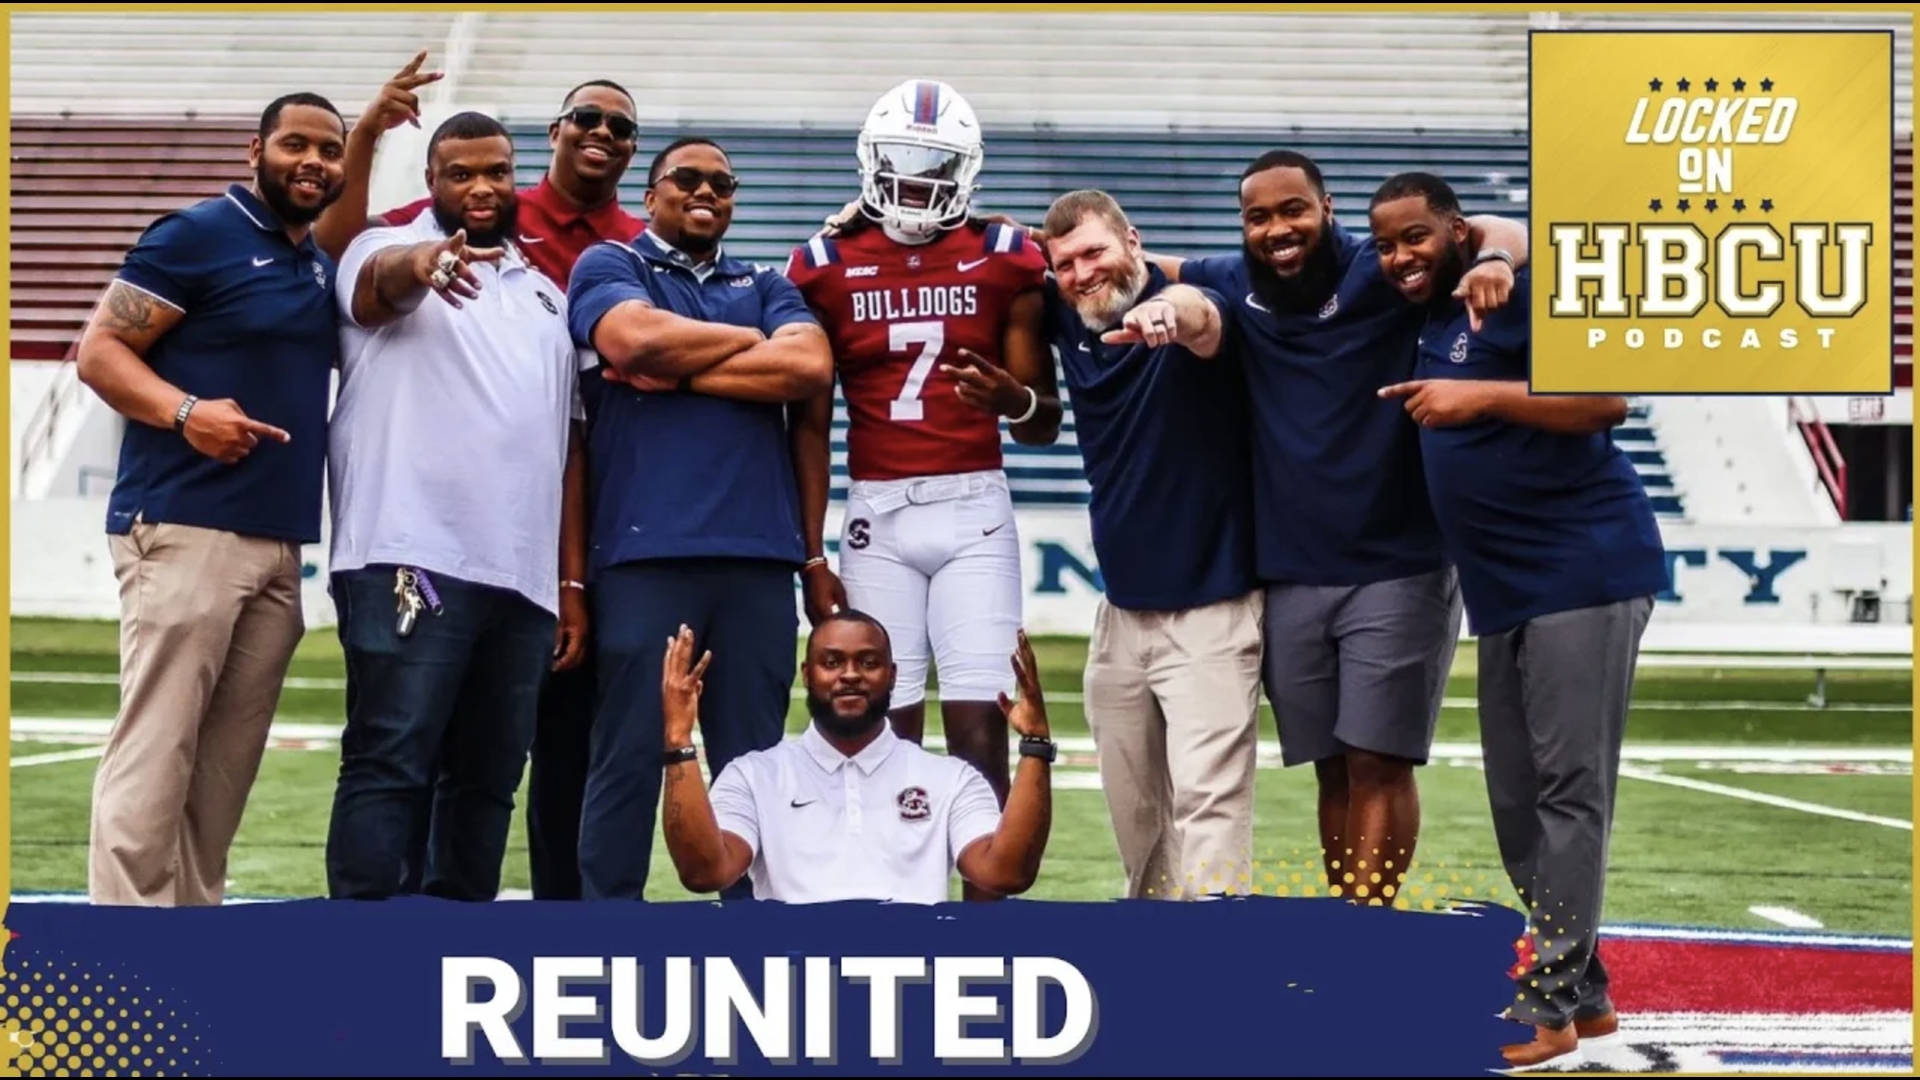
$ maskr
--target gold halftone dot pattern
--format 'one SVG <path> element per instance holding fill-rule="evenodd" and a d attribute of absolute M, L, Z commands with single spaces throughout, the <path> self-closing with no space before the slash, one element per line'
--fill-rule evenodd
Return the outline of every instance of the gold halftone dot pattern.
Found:
<path fill-rule="evenodd" d="M 1144 887 L 1143 894 L 1149 898 L 1175 900 L 1187 897 L 1262 895 L 1262 890 L 1255 882 L 1261 865 L 1257 862 L 1249 864 L 1217 865 L 1204 861 L 1184 874 L 1184 886 L 1165 873 L 1160 874 L 1156 884 Z M 1267 881 L 1273 881 L 1270 873 Z"/>
<path fill-rule="evenodd" d="M 1416 868 L 1402 848 L 1389 854 L 1373 848 L 1370 858 L 1354 859 L 1355 849 L 1342 848 L 1341 857 L 1327 858 L 1324 849 L 1317 860 L 1295 848 L 1286 859 L 1276 859 L 1272 849 L 1236 875 L 1245 892 L 1258 896 L 1317 898 L 1324 895 L 1371 907 L 1389 907 L 1401 911 L 1445 911 L 1457 900 L 1490 903 L 1525 912 L 1527 907 L 1512 896 L 1504 869 L 1485 870 L 1469 866 L 1450 867 L 1444 862 Z"/>
<path fill-rule="evenodd" d="M 7 1032 L 7 1052 L 18 1075 L 33 1077 L 84 1075 L 156 1077 L 190 1075 L 202 1069 L 205 1049 L 192 1021 L 161 1001 L 151 988 L 87 967 L 42 958 L 11 956 L 4 975 L 4 996 L 0 1009 L 0 1028 Z"/>

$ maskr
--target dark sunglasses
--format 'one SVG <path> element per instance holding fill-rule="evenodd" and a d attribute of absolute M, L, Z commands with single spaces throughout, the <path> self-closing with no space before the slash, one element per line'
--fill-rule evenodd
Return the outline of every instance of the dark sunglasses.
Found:
<path fill-rule="evenodd" d="M 620 113 L 610 113 L 601 108 L 593 106 L 579 106 L 562 115 L 560 119 L 568 121 L 586 131 L 596 130 L 604 123 L 615 139 L 623 141 L 634 138 L 638 130 L 637 121 Z"/>
<path fill-rule="evenodd" d="M 670 179 L 679 189 L 688 194 L 696 193 L 703 183 L 709 184 L 717 197 L 730 198 L 738 189 L 740 185 L 738 178 L 730 174 L 722 172 L 709 173 L 690 166 L 682 166 L 663 174 L 654 184 Z"/>

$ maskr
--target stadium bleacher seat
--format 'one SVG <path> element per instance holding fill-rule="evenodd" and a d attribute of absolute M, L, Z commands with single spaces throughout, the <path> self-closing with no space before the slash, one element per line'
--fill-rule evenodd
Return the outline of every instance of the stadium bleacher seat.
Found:
<path fill-rule="evenodd" d="M 15 359 L 68 358 L 93 303 L 127 247 L 154 217 L 248 179 L 241 148 L 252 126 L 248 119 L 90 119 L 16 117 L 13 334 Z M 995 139 L 991 148 L 981 207 L 1036 222 L 1058 192 L 1100 185 L 1137 210 L 1136 221 L 1151 248 L 1190 256 L 1233 252 L 1240 244 L 1233 191 L 1244 164 L 1273 143 L 1262 132 L 1086 133 L 1030 131 Z M 735 255 L 774 266 L 857 191 L 852 129 L 702 128 L 727 146 L 745 183 L 729 244 Z M 1526 139 L 1506 133 L 1299 133 L 1287 141 L 1320 159 L 1337 209 L 1354 228 L 1376 184 L 1393 171 L 1427 167 L 1452 179 L 1468 212 L 1526 216 Z M 1076 507 L 1088 499 L 1069 404 L 1061 439 L 1052 447 L 1020 447 L 1007 438 L 1008 467 L 1018 505 Z M 1662 517 L 1681 518 L 1686 512 L 1643 404 L 1616 435 L 1631 454 Z M 536 182 L 548 158 L 544 125 L 515 125 L 521 183 Z M 845 497 L 845 407 L 838 407 L 834 438 L 835 500 Z M 641 206 L 645 187 L 644 160 L 623 184 L 623 200 Z M 678 131 L 648 132 L 649 145 L 662 145 Z"/>
<path fill-rule="evenodd" d="M 270 98 L 293 91 L 317 92 L 329 98 L 351 120 L 383 83 L 422 47 L 442 53 L 460 13 L 447 8 L 333 12 L 284 6 L 236 12 L 168 10 L 156 7 L 97 12 L 78 9 L 11 14 L 11 106 L 15 115 L 92 117 L 137 115 L 162 121 L 233 116 L 253 121 Z"/>
<path fill-rule="evenodd" d="M 157 216 L 223 191 L 230 183 L 251 181 L 243 150 L 255 123 L 241 120 L 174 121 L 154 118 L 15 117 L 12 122 L 11 358 L 18 360 L 67 360 L 102 289 L 119 266 L 124 252 Z"/>
<path fill-rule="evenodd" d="M 1636 401 L 1630 405 L 1627 420 L 1613 432 L 1614 441 L 1621 447 L 1635 467 L 1647 491 L 1657 517 L 1670 520 L 1683 520 L 1686 516 L 1686 507 L 1659 443 L 1657 433 L 1650 423 L 1651 408 L 1646 402 Z"/>

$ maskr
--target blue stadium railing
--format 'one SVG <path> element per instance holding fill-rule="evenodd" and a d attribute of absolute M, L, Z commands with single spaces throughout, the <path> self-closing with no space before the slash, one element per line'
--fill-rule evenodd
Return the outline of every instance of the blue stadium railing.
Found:
<path fill-rule="evenodd" d="M 1302 151 L 1319 162 L 1337 212 L 1350 227 L 1364 225 L 1364 209 L 1377 185 L 1392 173 L 1414 169 L 1436 172 L 1452 183 L 1468 213 L 1493 213 L 1526 220 L 1529 153 L 1524 135 L 1391 132 L 1235 133 L 1072 133 L 1021 131 L 990 135 L 978 209 L 1036 223 L 1059 193 L 1089 186 L 1107 190 L 1126 207 L 1151 248 L 1196 257 L 1238 250 L 1240 243 L 1236 196 L 1240 171 L 1260 154 L 1277 146 Z M 646 130 L 640 154 L 622 185 L 622 201 L 637 210 L 643 205 L 647 170 L 654 154 L 673 139 L 691 133 L 713 138 L 726 148 L 742 185 L 728 237 L 729 252 L 742 259 L 776 266 L 858 192 L 854 129 L 749 129 L 723 128 Z M 1068 403 L 1061 441 L 1050 448 L 1021 447 L 1006 438 L 1006 464 L 1016 504 L 1030 507 L 1084 505 L 1088 496 Z M 1620 433 L 1663 517 L 1678 517 L 1684 508 L 1641 410 Z M 514 126 L 520 182 L 537 182 L 548 158 L 545 123 Z M 835 409 L 833 499 L 845 498 L 844 409 Z"/>

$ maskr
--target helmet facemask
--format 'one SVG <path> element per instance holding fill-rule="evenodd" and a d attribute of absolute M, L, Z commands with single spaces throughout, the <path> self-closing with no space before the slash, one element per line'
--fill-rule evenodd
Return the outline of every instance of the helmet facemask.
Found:
<path fill-rule="evenodd" d="M 863 133 L 858 148 L 862 180 L 863 210 L 876 221 L 906 236 L 925 238 L 963 223 L 968 214 L 982 160 L 979 146 L 965 147 L 892 136 L 869 136 Z"/>

